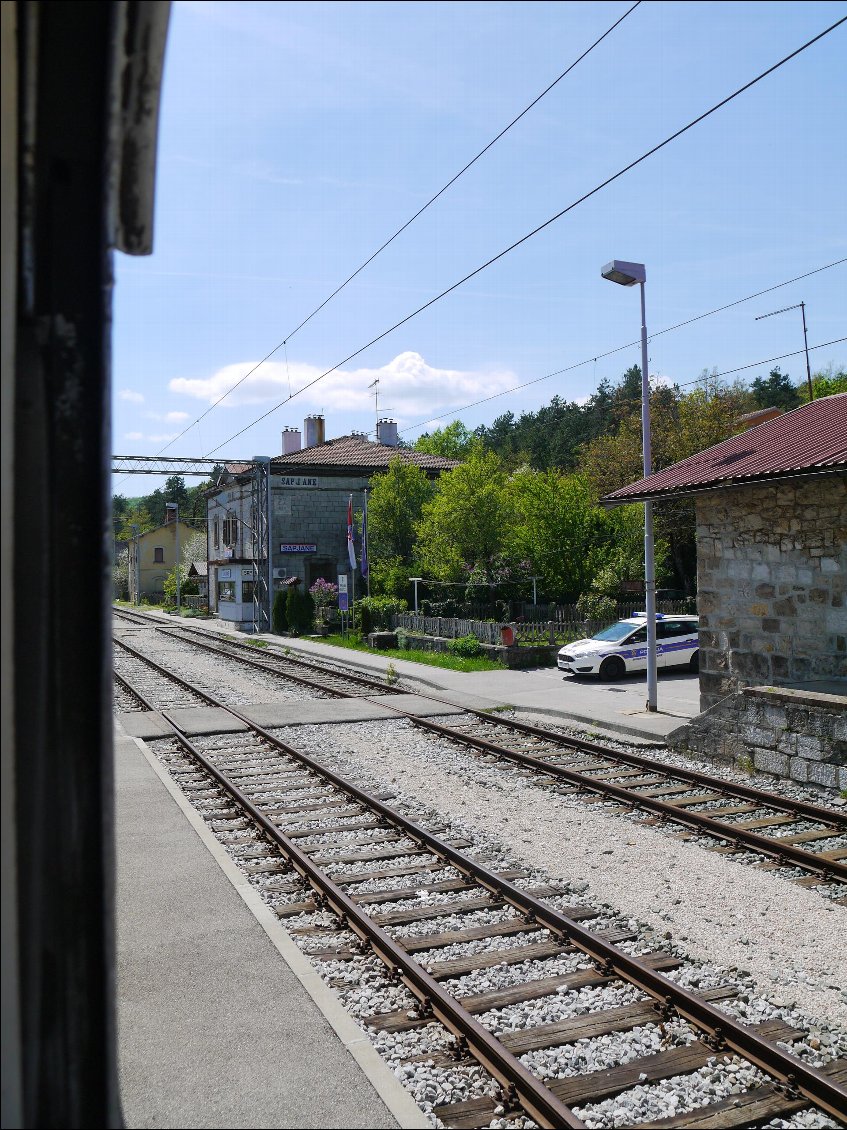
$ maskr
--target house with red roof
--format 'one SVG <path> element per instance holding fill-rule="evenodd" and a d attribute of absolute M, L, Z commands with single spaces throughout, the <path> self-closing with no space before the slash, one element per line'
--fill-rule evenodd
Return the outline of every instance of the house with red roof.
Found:
<path fill-rule="evenodd" d="M 771 688 L 769 705 L 788 700 L 799 709 L 797 695 L 805 692 L 806 706 L 816 696 L 834 701 L 816 704 L 834 718 L 830 738 L 819 753 L 820 773 L 800 777 L 834 785 L 847 755 L 847 643 L 847 392 L 815 401 L 756 423 L 736 436 L 606 496 L 604 505 L 692 497 L 696 507 L 700 636 L 699 671 L 702 710 L 724 714 L 726 735 L 748 715 L 729 705 L 730 696 L 747 693 L 752 688 Z M 792 730 L 791 749 L 770 745 L 772 771 L 788 773 L 792 758 L 801 760 L 800 748 L 813 749 Z M 786 688 L 785 695 L 774 697 L 773 688 Z M 761 723 L 767 712 L 755 715 Z"/>

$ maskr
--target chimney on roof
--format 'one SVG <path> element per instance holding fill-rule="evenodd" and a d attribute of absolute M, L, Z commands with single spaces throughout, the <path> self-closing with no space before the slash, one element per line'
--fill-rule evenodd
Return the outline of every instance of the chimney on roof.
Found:
<path fill-rule="evenodd" d="M 325 425 L 323 415 L 312 415 L 306 417 L 304 421 L 304 448 L 309 448 L 323 443 L 325 438 Z"/>
<path fill-rule="evenodd" d="M 745 414 L 739 417 L 737 422 L 743 425 L 744 431 L 775 418 L 784 413 L 781 408 L 773 406 L 757 410 L 753 412 Z"/>
<path fill-rule="evenodd" d="M 383 445 L 393 447 L 398 446 L 398 436 L 397 421 L 384 418 L 377 421 L 377 442 Z"/>
<path fill-rule="evenodd" d="M 299 428 L 285 427 L 282 432 L 282 454 L 286 455 L 300 451 L 301 447 L 301 433 Z"/>

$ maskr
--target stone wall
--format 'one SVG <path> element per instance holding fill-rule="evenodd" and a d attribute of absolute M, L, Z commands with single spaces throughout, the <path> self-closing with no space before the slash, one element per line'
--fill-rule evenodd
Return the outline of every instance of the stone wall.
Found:
<path fill-rule="evenodd" d="M 363 491 L 368 485 L 368 476 L 278 476 L 272 476 L 272 532 L 273 568 L 283 568 L 287 576 L 296 576 L 308 581 L 307 562 L 321 563 L 334 583 L 338 574 L 350 572 L 347 548 L 347 511 L 349 496 L 353 495 L 354 514 L 363 508 Z M 308 555 L 296 553 L 282 554 L 279 546 L 283 544 L 305 543 L 317 545 L 316 552 Z M 362 577 L 356 569 L 357 597 L 362 595 Z M 361 543 L 356 532 L 355 543 L 357 563 L 360 557 Z"/>
<path fill-rule="evenodd" d="M 743 686 L 794 682 L 847 675 L 847 609 L 844 602 L 847 577 L 847 475 L 839 472 L 707 492 L 697 499 L 698 581 L 698 608 L 700 619 L 700 674 L 701 706 L 704 710 Z"/>
<path fill-rule="evenodd" d="M 782 777 L 832 788 L 847 789 L 847 697 L 786 688 L 753 687 L 729 696 L 668 736 L 668 743 L 676 749 Z"/>

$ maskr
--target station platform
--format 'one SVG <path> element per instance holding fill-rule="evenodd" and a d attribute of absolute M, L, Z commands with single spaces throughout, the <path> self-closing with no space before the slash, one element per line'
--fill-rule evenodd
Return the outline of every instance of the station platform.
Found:
<path fill-rule="evenodd" d="M 119 724 L 115 735 L 117 895 L 118 1017 L 121 1094 L 127 1128 L 427 1127 L 426 1118 L 269 909 L 169 779 L 140 739 L 129 737 Z"/>

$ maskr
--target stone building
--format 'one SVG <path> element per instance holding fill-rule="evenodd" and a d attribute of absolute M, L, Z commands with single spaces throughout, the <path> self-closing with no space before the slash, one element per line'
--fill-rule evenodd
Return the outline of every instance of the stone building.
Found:
<path fill-rule="evenodd" d="M 398 446 L 396 422 L 380 420 L 375 443 L 360 433 L 325 441 L 322 416 L 310 416 L 304 422 L 303 439 L 299 429 L 287 428 L 282 432 L 282 454 L 272 459 L 270 469 L 272 575 L 275 591 L 297 577 L 308 589 L 319 577 L 335 583 L 339 575 L 351 573 L 347 548 L 347 508 L 352 494 L 354 511 L 360 512 L 372 476 L 387 471 L 390 460 L 398 458 L 420 466 L 432 479 L 456 466 L 455 461 Z M 250 465 L 231 464 L 207 497 L 209 608 L 245 627 L 252 623 L 256 517 L 254 512 L 253 475 Z M 362 583 L 357 569 L 356 584 Z"/>
<path fill-rule="evenodd" d="M 692 496 L 696 508 L 697 528 L 701 714 L 681 736 L 689 747 L 734 758 L 750 756 L 758 768 L 834 786 L 847 770 L 847 579 L 847 394 L 838 394 L 770 418 L 709 449 L 609 495 L 606 504 Z"/>

